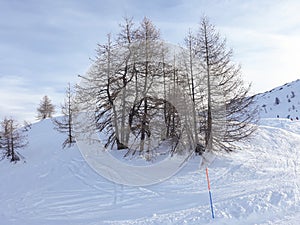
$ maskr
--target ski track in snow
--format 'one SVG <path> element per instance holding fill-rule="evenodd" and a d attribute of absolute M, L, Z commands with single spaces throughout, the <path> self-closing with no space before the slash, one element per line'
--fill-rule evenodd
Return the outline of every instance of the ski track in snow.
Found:
<path fill-rule="evenodd" d="M 212 219 L 210 210 L 205 171 L 199 168 L 199 159 L 193 157 L 180 172 L 171 178 L 159 184 L 143 187 L 130 187 L 113 183 L 100 176 L 89 167 L 82 157 L 76 146 L 70 149 L 61 150 L 61 146 L 64 136 L 52 130 L 51 122 L 47 120 L 33 125 L 29 135 L 30 146 L 22 152 L 26 158 L 27 162 L 13 165 L 6 161 L 0 162 L 0 210 L 0 225 L 7 225 L 67 225 L 92 225 L 111 224 L 115 225 L 150 224 L 273 224 L 297 225 L 300 221 L 300 121 L 292 121 L 280 119 L 262 119 L 258 131 L 249 142 L 239 144 L 242 150 L 228 155 L 218 155 L 214 161 L 209 167 L 209 171 L 216 219 Z"/>

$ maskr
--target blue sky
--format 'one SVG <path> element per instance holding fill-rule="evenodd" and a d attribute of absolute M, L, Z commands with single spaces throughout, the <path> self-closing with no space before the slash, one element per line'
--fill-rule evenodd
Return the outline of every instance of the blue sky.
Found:
<path fill-rule="evenodd" d="M 139 0 L 107 0 L 80 0 L 0 0 L 0 119 L 11 116 L 19 120 L 34 120 L 40 99 L 46 94 L 50 97 L 59 110 L 59 104 L 63 101 L 65 88 L 68 82 L 74 83 L 79 82 L 77 75 L 85 73 L 91 64 L 90 58 L 94 57 L 97 43 L 105 42 L 107 32 L 116 33 L 124 16 L 133 16 L 137 23 L 145 16 L 149 17 L 160 30 L 164 39 L 175 44 L 183 44 L 183 40 L 189 28 L 196 29 L 202 15 L 207 15 L 223 36 L 227 38 L 227 46 L 234 48 L 234 60 L 241 64 L 244 78 L 248 82 L 253 82 L 252 93 L 262 92 L 283 84 L 300 78 L 300 12 L 300 1 L 294 0 L 222 0 L 171 0 L 165 1 L 153 0 L 149 1 Z"/>

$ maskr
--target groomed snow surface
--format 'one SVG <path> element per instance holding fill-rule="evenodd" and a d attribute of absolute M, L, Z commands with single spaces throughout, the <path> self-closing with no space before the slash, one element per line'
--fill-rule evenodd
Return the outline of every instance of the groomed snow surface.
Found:
<path fill-rule="evenodd" d="M 69 149 L 62 149 L 61 145 L 65 136 L 54 130 L 50 119 L 34 124 L 28 134 L 30 145 L 25 149 L 20 151 L 26 158 L 26 163 L 11 164 L 7 159 L 0 162 L 0 225 L 57 225 L 144 224 L 236 224 L 273 224 L 296 225 L 300 224 L 300 121 L 291 121 L 287 119 L 262 119 L 257 132 L 249 142 L 241 145 L 241 151 L 227 155 L 218 155 L 209 167 L 210 180 L 215 212 L 215 219 L 211 219 L 211 214 L 204 167 L 200 170 L 199 165 L 200 158 L 193 157 L 180 172 L 171 178 L 159 184 L 143 187 L 131 187 L 113 183 L 105 179 L 92 170 L 84 160 L 76 145 Z"/>

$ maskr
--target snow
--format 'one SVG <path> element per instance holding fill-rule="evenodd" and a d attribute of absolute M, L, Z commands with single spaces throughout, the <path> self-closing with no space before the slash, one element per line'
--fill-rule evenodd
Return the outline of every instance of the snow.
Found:
<path fill-rule="evenodd" d="M 133 157 L 131 153 L 124 161 L 124 157 L 127 153 L 127 150 L 121 151 L 114 150 L 110 151 L 112 147 L 105 148 L 105 144 L 103 142 L 106 138 L 107 134 L 103 132 L 100 133 L 96 132 L 96 127 L 94 133 L 88 132 L 88 134 L 81 131 L 89 130 L 91 125 L 85 120 L 86 116 L 80 116 L 82 117 L 75 122 L 81 127 L 76 134 L 77 145 L 80 150 L 85 161 L 100 175 L 116 183 L 132 186 L 144 186 L 159 183 L 175 175 L 182 167 L 185 161 L 189 158 L 190 154 L 180 154 L 172 155 L 167 152 L 171 150 L 171 145 L 169 141 L 165 141 L 160 144 L 155 146 L 155 150 L 147 155 L 143 155 L 135 154 L 134 161 L 129 159 Z M 153 156 L 150 160 L 150 155 Z M 146 160 L 148 157 L 149 161 Z"/>
<path fill-rule="evenodd" d="M 204 168 L 200 168 L 200 157 L 192 157 L 183 169 L 166 181 L 154 185 L 133 187 L 114 183 L 97 174 L 87 163 L 82 156 L 76 145 L 69 149 L 62 149 L 61 145 L 64 140 L 64 135 L 54 130 L 51 120 L 45 120 L 34 124 L 28 134 L 30 144 L 26 149 L 19 151 L 26 157 L 26 163 L 11 164 L 7 159 L 0 162 L 0 224 L 7 225 L 83 225 L 118 224 L 122 225 L 143 224 L 229 224 L 274 224 L 297 225 L 300 221 L 300 121 L 292 121 L 287 119 L 267 118 L 261 120 L 257 131 L 249 142 L 240 144 L 241 150 L 228 155 L 218 154 L 209 166 L 209 172 L 216 219 L 211 218 L 208 192 Z"/>
<path fill-rule="evenodd" d="M 286 118 L 295 119 L 296 117 L 300 118 L 300 79 L 297 80 L 279 87 L 273 89 L 269 91 L 255 96 L 255 100 L 257 103 L 260 113 L 261 118 L 275 118 L 277 117 L 282 118 Z"/>

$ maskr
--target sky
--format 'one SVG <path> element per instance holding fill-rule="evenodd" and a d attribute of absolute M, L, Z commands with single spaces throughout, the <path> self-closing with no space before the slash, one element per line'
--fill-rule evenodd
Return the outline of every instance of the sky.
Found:
<path fill-rule="evenodd" d="M 36 117 L 36 110 L 42 97 L 47 94 L 59 113 L 60 109 L 59 105 L 63 102 L 65 90 L 68 83 L 74 84 L 81 82 L 77 75 L 84 75 L 92 63 L 91 59 L 95 58 L 97 43 L 105 43 L 107 33 L 116 34 L 119 30 L 119 26 L 125 16 L 132 17 L 137 24 L 146 16 L 160 29 L 163 39 L 174 44 L 183 45 L 183 41 L 189 29 L 197 30 L 202 16 L 207 16 L 227 42 L 227 47 L 234 50 L 234 62 L 241 65 L 243 77 L 245 81 L 252 84 L 251 94 L 263 92 L 300 78 L 300 1 L 296 0 L 170 0 L 153 0 L 149 1 L 139 0 L 28 0 L 0 0 L 0 121 L 5 117 L 11 117 L 23 122 L 23 120 L 34 121 Z"/>

